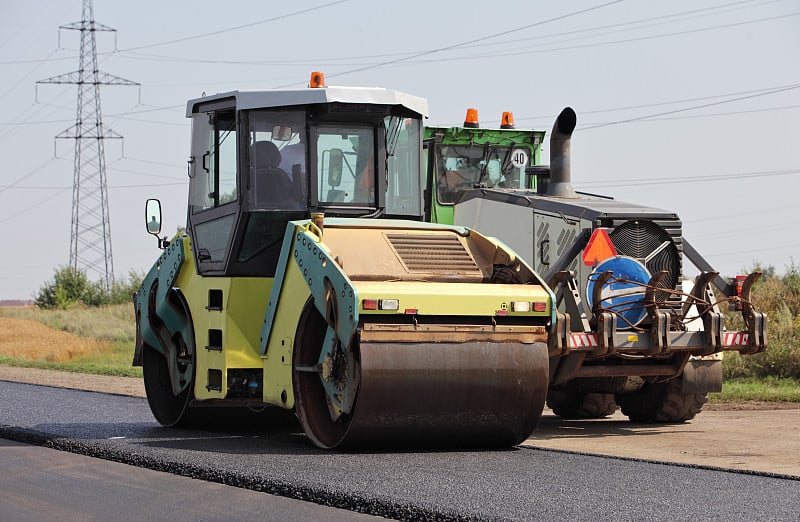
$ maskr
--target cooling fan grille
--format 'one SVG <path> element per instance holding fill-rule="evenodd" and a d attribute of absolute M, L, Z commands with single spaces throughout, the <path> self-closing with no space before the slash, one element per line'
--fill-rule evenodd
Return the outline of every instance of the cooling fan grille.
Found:
<path fill-rule="evenodd" d="M 680 256 L 678 250 L 669 234 L 657 224 L 647 221 L 628 221 L 617 227 L 609 234 L 619 254 L 635 258 L 643 262 L 646 266 L 651 275 L 664 270 L 669 273 L 659 286 L 660 288 L 675 289 L 679 281 L 681 270 Z M 677 299 L 668 292 L 658 292 L 656 298 L 660 302 Z"/>

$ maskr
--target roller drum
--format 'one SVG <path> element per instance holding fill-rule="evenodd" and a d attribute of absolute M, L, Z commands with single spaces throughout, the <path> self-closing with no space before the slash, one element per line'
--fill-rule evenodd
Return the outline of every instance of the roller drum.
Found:
<path fill-rule="evenodd" d="M 315 399 L 300 401 L 298 414 L 310 438 L 318 445 L 331 448 L 398 447 L 508 447 L 524 441 L 537 425 L 546 400 L 548 381 L 548 355 L 546 344 L 500 343 L 486 342 L 432 343 L 368 342 L 360 344 L 360 380 L 356 402 L 352 414 L 331 425 L 327 409 Z M 312 394 L 321 398 L 322 392 Z"/>

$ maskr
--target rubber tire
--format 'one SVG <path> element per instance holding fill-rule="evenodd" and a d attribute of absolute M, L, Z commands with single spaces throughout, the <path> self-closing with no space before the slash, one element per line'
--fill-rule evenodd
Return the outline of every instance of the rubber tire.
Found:
<path fill-rule="evenodd" d="M 577 392 L 559 390 L 549 390 L 547 398 L 547 406 L 552 409 L 555 414 L 561 417 L 569 419 L 598 419 L 607 417 L 613 414 L 617 409 L 617 405 L 613 394 Z"/>
<path fill-rule="evenodd" d="M 682 378 L 677 378 L 665 383 L 647 383 L 637 392 L 626 394 L 617 394 L 616 400 L 624 414 L 633 422 L 654 423 L 680 423 L 693 419 L 701 410 L 707 399 L 707 393 L 682 393 Z"/>
<path fill-rule="evenodd" d="M 143 375 L 146 394 L 152 412 L 157 421 L 164 427 L 185 427 L 188 421 L 187 414 L 188 405 L 192 398 L 192 383 L 180 394 L 176 396 L 173 392 L 166 358 L 156 350 L 144 345 L 142 353 Z"/>

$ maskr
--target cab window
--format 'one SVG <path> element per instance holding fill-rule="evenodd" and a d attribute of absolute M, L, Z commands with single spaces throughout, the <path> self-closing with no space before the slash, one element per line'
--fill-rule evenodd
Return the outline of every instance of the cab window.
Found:
<path fill-rule="evenodd" d="M 406 117 L 391 116 L 384 118 L 384 124 L 386 131 L 386 152 L 387 156 L 386 167 L 387 171 L 386 202 L 386 211 L 388 215 L 417 216 L 421 214 L 422 196 L 420 185 L 420 162 L 421 124 L 419 119 Z"/>
<path fill-rule="evenodd" d="M 201 113 L 193 116 L 193 128 L 192 161 L 190 173 L 193 177 L 190 186 L 190 205 L 193 212 L 205 210 L 236 201 L 238 197 L 237 180 L 237 149 L 235 111 L 221 111 L 223 112 Z"/>
<path fill-rule="evenodd" d="M 237 147 L 236 114 L 233 109 L 203 112 L 193 115 L 193 135 L 189 193 L 190 225 L 193 230 L 194 251 L 199 272 L 203 273 L 219 271 L 223 268 L 234 231 L 238 209 L 239 190 L 237 179 Z"/>
<path fill-rule="evenodd" d="M 374 151 L 374 129 L 370 126 L 332 126 L 328 125 L 316 128 L 317 180 L 317 197 L 320 202 L 329 203 L 342 203 L 363 206 L 374 206 L 377 168 Z"/>
<path fill-rule="evenodd" d="M 303 111 L 276 111 L 260 110 L 249 112 L 248 161 L 248 174 L 251 186 L 249 206 L 250 210 L 303 210 L 307 208 L 306 153 L 306 136 L 305 115 Z"/>

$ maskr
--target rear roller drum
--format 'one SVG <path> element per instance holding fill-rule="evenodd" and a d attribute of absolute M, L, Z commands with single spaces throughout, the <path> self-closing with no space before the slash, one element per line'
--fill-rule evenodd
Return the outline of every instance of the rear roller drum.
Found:
<path fill-rule="evenodd" d="M 297 416 L 305 432 L 315 445 L 329 449 L 340 445 L 348 432 L 352 417 L 359 380 L 359 366 L 355 354 L 341 344 L 335 334 L 335 310 L 331 309 L 327 322 L 310 299 L 300 317 L 293 357 L 293 383 Z"/>

